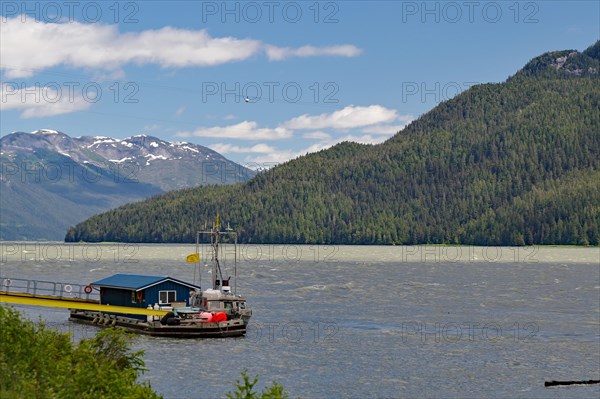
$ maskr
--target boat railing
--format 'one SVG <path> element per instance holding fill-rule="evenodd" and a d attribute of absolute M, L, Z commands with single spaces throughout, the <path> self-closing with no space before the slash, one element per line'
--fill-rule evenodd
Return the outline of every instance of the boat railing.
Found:
<path fill-rule="evenodd" d="M 71 299 L 75 298 L 89 300 L 99 300 L 99 292 L 90 286 L 76 283 L 55 282 L 51 281 L 23 279 L 16 278 L 0 277 L 0 293 L 27 294 L 33 296 L 49 296 L 59 298 Z"/>

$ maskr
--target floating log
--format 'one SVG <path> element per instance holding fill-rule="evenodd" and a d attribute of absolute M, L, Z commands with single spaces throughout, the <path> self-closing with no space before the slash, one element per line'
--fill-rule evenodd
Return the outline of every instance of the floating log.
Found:
<path fill-rule="evenodd" d="M 581 384 L 584 385 L 599 384 L 600 380 L 582 380 L 578 381 L 545 381 L 544 385 L 547 387 L 558 386 L 577 385 Z"/>

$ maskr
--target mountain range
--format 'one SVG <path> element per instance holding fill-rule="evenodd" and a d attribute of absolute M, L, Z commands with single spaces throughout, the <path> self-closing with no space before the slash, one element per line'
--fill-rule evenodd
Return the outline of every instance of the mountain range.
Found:
<path fill-rule="evenodd" d="M 503 83 L 477 85 L 440 104 L 380 145 L 364 145 L 347 142 L 282 164 L 256 176 L 245 183 L 233 186 L 203 187 L 170 192 L 135 204 L 128 204 L 89 219 L 68 229 L 66 241 L 187 242 L 193 242 L 196 230 L 217 213 L 240 232 L 240 242 L 253 243 L 375 244 L 413 244 L 436 243 L 491 245 L 573 244 L 578 245 L 598 245 L 600 241 L 600 86 L 600 41 L 584 51 L 570 50 L 550 52 L 536 57 Z"/>
<path fill-rule="evenodd" d="M 65 133 L 48 129 L 42 129 L 31 133 L 14 132 L 0 138 L 0 240 L 62 240 L 66 228 L 90 216 L 128 202 L 139 200 L 171 190 L 210 184 L 230 184 L 242 182 L 254 176 L 255 172 L 231 161 L 206 147 L 184 142 L 168 142 L 152 136 L 140 135 L 119 139 L 102 136 L 71 137 Z"/>

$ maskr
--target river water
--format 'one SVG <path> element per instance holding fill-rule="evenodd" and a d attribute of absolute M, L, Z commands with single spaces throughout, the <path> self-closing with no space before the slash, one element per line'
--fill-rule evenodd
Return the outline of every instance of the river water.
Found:
<path fill-rule="evenodd" d="M 242 370 L 261 377 L 260 387 L 277 380 L 293 397 L 404 398 L 600 398 L 600 385 L 544 388 L 544 381 L 600 379 L 600 248 L 531 247 L 519 248 L 504 247 L 262 246 L 239 247 L 237 292 L 246 296 L 254 312 L 246 338 L 186 340 L 138 336 L 134 346 L 145 351 L 146 372 L 142 378 L 166 398 L 217 398 L 232 390 Z M 45 243 L 0 243 L 0 276 L 87 284 L 117 272 L 168 275 L 191 282 L 194 277 L 193 266 L 184 262 L 185 256 L 195 251 L 192 245 L 96 245 Z M 48 325 L 73 332 L 75 339 L 93 336 L 97 328 L 69 323 L 67 310 L 18 306 L 29 318 L 44 320 Z M 210 276 L 203 270 L 204 282 Z"/>

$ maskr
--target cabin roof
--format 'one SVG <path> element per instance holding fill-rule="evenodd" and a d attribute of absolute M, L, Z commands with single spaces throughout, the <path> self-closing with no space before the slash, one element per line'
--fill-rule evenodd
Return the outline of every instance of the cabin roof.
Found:
<path fill-rule="evenodd" d="M 200 287 L 193 284 L 190 284 L 168 276 L 153 276 L 147 275 L 125 274 L 115 274 L 90 284 L 94 286 L 101 287 L 119 288 L 138 291 L 143 290 L 157 284 L 159 284 L 165 281 L 171 281 L 188 287 L 194 289 L 200 289 Z"/>

